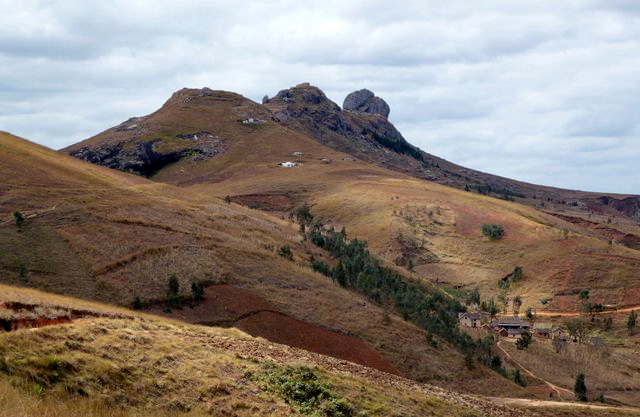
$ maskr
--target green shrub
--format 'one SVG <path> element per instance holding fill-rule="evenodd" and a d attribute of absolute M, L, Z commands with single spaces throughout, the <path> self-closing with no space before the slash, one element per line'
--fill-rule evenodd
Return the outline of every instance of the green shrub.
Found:
<path fill-rule="evenodd" d="M 324 381 L 311 369 L 306 367 L 278 367 L 272 364 L 268 364 L 263 367 L 262 372 L 257 381 L 258 385 L 263 389 L 279 396 L 286 402 L 295 406 L 301 414 L 323 415 L 329 417 L 349 417 L 355 415 L 354 409 L 342 398 L 338 397 L 333 391 L 331 385 Z"/>
<path fill-rule="evenodd" d="M 133 309 L 138 310 L 142 309 L 143 307 L 143 303 L 139 296 L 136 295 L 134 298 L 132 305 Z"/>
<path fill-rule="evenodd" d="M 17 211 L 13 212 L 15 223 L 18 228 L 20 228 L 24 225 L 25 221 L 25 218 L 21 212 Z"/>
<path fill-rule="evenodd" d="M 492 241 L 501 239 L 504 235 L 504 230 L 501 225 L 491 224 L 484 224 L 482 227 L 482 234 L 488 237 Z"/>
<path fill-rule="evenodd" d="M 278 252 L 279 256 L 280 256 L 286 259 L 291 260 L 293 259 L 293 254 L 289 245 L 285 245 L 281 247 L 280 248 Z"/>

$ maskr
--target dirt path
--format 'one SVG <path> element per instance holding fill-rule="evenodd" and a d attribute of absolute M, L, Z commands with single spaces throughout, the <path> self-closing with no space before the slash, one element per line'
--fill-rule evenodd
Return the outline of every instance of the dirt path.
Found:
<path fill-rule="evenodd" d="M 581 312 L 565 312 L 560 311 L 556 312 L 552 311 L 537 311 L 535 316 L 548 317 L 575 317 L 580 316 L 586 314 Z M 598 315 L 613 314 L 622 313 L 626 313 L 630 312 L 634 310 L 640 310 L 640 304 L 613 310 L 609 310 L 597 313 Z"/>
<path fill-rule="evenodd" d="M 510 360 L 518 367 L 528 375 L 535 379 L 539 380 L 548 386 L 555 391 L 559 399 L 563 399 L 562 394 L 568 395 L 568 398 L 574 398 L 574 393 L 567 389 L 558 386 L 536 375 L 531 371 L 525 367 L 516 360 L 501 346 L 502 340 L 499 340 L 496 345 L 499 350 Z"/>
<path fill-rule="evenodd" d="M 602 405 L 597 405 L 585 403 L 553 401 L 547 400 L 536 400 L 516 398 L 510 398 L 492 397 L 491 399 L 497 403 L 502 405 L 515 406 L 521 406 L 529 408 L 537 408 L 541 407 L 554 408 L 583 408 L 597 410 L 610 410 L 632 412 L 640 413 L 640 409 L 629 407 L 621 407 Z"/>

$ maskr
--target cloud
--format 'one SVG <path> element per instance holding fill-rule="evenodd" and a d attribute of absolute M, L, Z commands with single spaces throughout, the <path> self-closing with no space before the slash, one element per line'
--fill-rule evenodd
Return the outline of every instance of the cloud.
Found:
<path fill-rule="evenodd" d="M 640 155 L 640 115 L 640 86 L 635 79 L 640 63 L 640 8 L 634 0 L 553 1 L 545 0 L 515 2 L 496 0 L 477 2 L 400 1 L 393 4 L 380 0 L 346 2 L 335 0 L 247 2 L 191 0 L 82 2 L 69 0 L 20 2 L 0 0 L 0 128 L 57 149 L 91 136 L 130 117 L 149 113 L 161 106 L 171 93 L 185 86 L 233 90 L 255 100 L 306 80 L 322 88 L 338 104 L 353 90 L 367 87 L 391 104 L 391 118 L 409 141 L 432 153 L 462 165 L 526 181 L 575 189 L 640 193 L 640 177 L 635 166 Z"/>

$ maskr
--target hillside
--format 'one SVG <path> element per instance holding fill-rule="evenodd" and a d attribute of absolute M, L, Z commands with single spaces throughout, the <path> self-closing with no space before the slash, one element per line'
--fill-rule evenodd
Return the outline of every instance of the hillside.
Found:
<path fill-rule="evenodd" d="M 206 193 L 178 188 L 89 164 L 3 133 L 0 143 L 2 161 L 0 174 L 12 179 L 0 202 L 2 245 L 0 263 L 2 282 L 131 307 L 136 296 L 150 311 L 190 322 L 237 327 L 254 335 L 404 375 L 418 381 L 430 381 L 465 392 L 499 395 L 532 396 L 521 387 L 482 366 L 467 370 L 463 354 L 437 336 L 438 347 L 428 344 L 425 331 L 393 314 L 385 314 L 384 307 L 339 286 L 310 268 L 310 257 L 327 258 L 323 251 L 302 240 L 296 225 L 264 212 L 225 202 Z M 188 300 L 192 283 L 202 283 L 205 287 L 205 300 L 164 311 L 169 277 L 174 273 L 179 281 L 179 295 Z M 13 211 L 21 211 L 27 220 L 19 229 L 12 219 Z M 291 248 L 293 260 L 285 259 L 277 253 L 285 244 Z"/>
<path fill-rule="evenodd" d="M 0 334 L 0 416 L 13 417 L 39 415 L 50 417 L 67 416 L 240 416 L 356 415 L 379 416 L 393 415 L 474 416 L 631 416 L 639 414 L 632 409 L 577 405 L 567 409 L 566 403 L 538 402 L 498 405 L 496 399 L 458 394 L 346 362 L 253 338 L 239 331 L 191 325 L 101 304 L 26 289 L 0 285 L 0 310 L 5 318 L 19 316 L 24 310 L 8 309 L 9 303 L 33 306 L 50 312 L 72 308 L 94 316 L 74 319 L 66 324 L 27 328 Z"/>

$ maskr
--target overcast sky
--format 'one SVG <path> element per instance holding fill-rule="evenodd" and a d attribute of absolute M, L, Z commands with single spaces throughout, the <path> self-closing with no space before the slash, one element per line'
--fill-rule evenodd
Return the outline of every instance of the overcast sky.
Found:
<path fill-rule="evenodd" d="M 151 113 L 181 87 L 207 87 L 238 92 L 256 101 L 301 82 L 311 82 L 340 105 L 346 93 L 367 87 L 391 104 L 390 119 L 410 142 L 426 151 L 468 167 L 534 183 L 577 189 L 640 194 L 640 1 L 631 0 L 417 1 L 197 1 L 63 1 L 0 0 L 0 128 L 56 149 L 75 143 L 132 117 Z"/>

